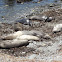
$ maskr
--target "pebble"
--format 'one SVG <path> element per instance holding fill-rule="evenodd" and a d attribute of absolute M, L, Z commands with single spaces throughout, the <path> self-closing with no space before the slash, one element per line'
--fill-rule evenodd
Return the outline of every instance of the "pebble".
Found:
<path fill-rule="evenodd" d="M 40 47 L 35 50 L 38 51 L 42 52 L 42 47 Z"/>
<path fill-rule="evenodd" d="M 30 44 L 26 46 L 32 48 L 36 49 L 37 47 L 38 46 L 32 43 L 28 43 Z"/>
<path fill-rule="evenodd" d="M 22 56 L 23 55 L 27 52 L 22 52 Z"/>
<path fill-rule="evenodd" d="M 44 38 L 47 39 L 51 39 L 51 36 L 47 34 L 45 34 Z"/>

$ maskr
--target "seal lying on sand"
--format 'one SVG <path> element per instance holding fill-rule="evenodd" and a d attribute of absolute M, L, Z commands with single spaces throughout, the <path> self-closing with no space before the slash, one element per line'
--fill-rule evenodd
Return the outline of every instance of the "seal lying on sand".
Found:
<path fill-rule="evenodd" d="M 11 48 L 21 46 L 29 44 L 28 40 L 22 40 L 14 39 L 12 40 L 5 40 L 0 42 L 0 48 Z"/>
<path fill-rule="evenodd" d="M 29 40 L 37 40 L 38 42 L 39 38 L 37 35 L 41 34 L 40 33 L 36 31 L 18 31 L 14 33 L 3 37 L 1 40 L 2 40 L 0 43 L 0 47 L 3 48 L 10 48 L 20 46 L 25 45 L 29 43 Z M 38 33 L 40 34 L 35 34 Z"/>
<path fill-rule="evenodd" d="M 54 18 L 50 17 L 39 15 L 35 15 L 28 18 L 31 20 L 38 20 L 48 22 L 52 21 L 53 19 Z"/>
<path fill-rule="evenodd" d="M 33 30 L 30 31 L 18 31 L 11 34 L 9 34 L 6 36 L 2 36 L 2 39 L 5 40 L 11 40 L 16 39 L 16 38 L 21 36 L 24 35 L 31 35 L 39 37 L 37 36 L 43 36 L 43 34 L 41 32 Z"/>
<path fill-rule="evenodd" d="M 41 31 L 38 31 L 32 30 L 30 31 L 18 31 L 6 36 L 2 36 L 1 40 L 2 40 L 0 43 L 0 47 L 3 48 L 10 48 L 20 46 L 26 45 L 30 43 L 30 42 L 34 42 L 29 40 L 31 40 L 38 41 L 42 39 L 40 38 L 45 38 L 46 39 L 51 38 L 49 36 Z"/>
<path fill-rule="evenodd" d="M 15 24 L 17 22 L 21 23 L 25 25 L 30 25 L 31 27 L 31 21 L 29 19 L 23 18 L 19 20 L 16 20 Z"/>
<path fill-rule="evenodd" d="M 0 42 L 0 47 L 3 48 L 10 48 L 20 46 L 25 45 L 29 43 L 29 40 L 38 40 L 40 39 L 36 36 L 30 35 L 22 35 L 12 40 L 7 40 Z"/>

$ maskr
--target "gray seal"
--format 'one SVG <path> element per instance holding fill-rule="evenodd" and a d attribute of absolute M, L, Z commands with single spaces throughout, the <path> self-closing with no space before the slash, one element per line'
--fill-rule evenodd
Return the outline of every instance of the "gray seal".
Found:
<path fill-rule="evenodd" d="M 53 17 L 44 16 L 40 15 L 35 15 L 33 16 L 32 16 L 28 19 L 31 20 L 38 20 L 42 21 L 49 22 L 53 20 Z"/>
<path fill-rule="evenodd" d="M 31 21 L 29 19 L 23 18 L 19 20 L 16 20 L 16 24 L 18 22 L 23 24 L 26 25 L 30 25 L 31 27 Z"/>

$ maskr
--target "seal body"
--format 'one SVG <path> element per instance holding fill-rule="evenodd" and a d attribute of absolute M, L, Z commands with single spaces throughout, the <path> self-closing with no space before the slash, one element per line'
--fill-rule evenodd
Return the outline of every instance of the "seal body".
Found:
<path fill-rule="evenodd" d="M 25 37 L 30 37 L 30 38 L 33 37 L 34 38 L 33 36 L 43 36 L 41 35 L 43 34 L 38 31 L 34 31 L 32 30 L 30 31 L 18 31 L 10 34 L 6 36 L 2 36 L 2 39 L 7 40 L 12 40 L 17 38 L 18 37 L 22 36 L 24 39 L 24 36 L 21 35 L 25 35 Z M 29 35 L 34 35 L 32 36 L 28 36 Z"/>
<path fill-rule="evenodd" d="M 22 19 L 15 21 L 21 23 L 25 25 L 31 25 L 31 21 L 29 19 L 23 18 Z"/>
<path fill-rule="evenodd" d="M 33 20 L 38 20 L 48 22 L 52 21 L 54 19 L 51 17 L 39 15 L 35 15 L 33 16 L 32 16 L 28 19 Z"/>

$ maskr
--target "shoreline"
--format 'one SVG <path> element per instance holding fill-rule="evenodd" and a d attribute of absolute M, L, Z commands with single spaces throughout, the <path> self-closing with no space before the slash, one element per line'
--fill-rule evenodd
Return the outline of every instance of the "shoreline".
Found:
<path fill-rule="evenodd" d="M 61 14 L 62 10 L 62 9 L 56 9 L 54 10 L 50 10 L 49 12 L 49 10 L 45 12 L 41 12 L 42 15 L 52 16 L 55 17 L 55 20 L 53 20 L 50 22 L 46 22 L 37 20 L 37 21 L 36 20 L 32 20 L 33 24 L 33 26 L 26 25 L 20 24 L 22 23 L 17 23 L 13 25 L 11 24 L 4 23 L 0 23 L 0 28 L 1 26 L 0 33 L 1 33 L 0 36 L 1 38 L 1 36 L 9 34 L 20 30 L 21 31 L 25 30 L 29 31 L 32 30 L 36 30 L 42 32 L 43 30 L 43 33 L 47 33 L 53 40 L 42 38 L 41 37 L 42 41 L 40 41 L 41 45 L 40 47 L 36 46 L 38 47 L 35 46 L 35 49 L 31 48 L 33 47 L 29 45 L 30 47 L 23 46 L 18 48 L 16 47 L 17 48 L 4 49 L 0 49 L 0 53 L 1 52 L 8 55 L 16 57 L 26 57 L 26 58 L 30 57 L 31 58 L 30 56 L 34 54 L 35 54 L 33 58 L 33 59 L 36 58 L 41 58 L 39 59 L 40 61 L 42 56 L 43 54 L 44 55 L 43 60 L 44 58 L 44 57 L 48 57 L 48 53 L 50 55 L 54 55 L 52 56 L 56 55 L 55 58 L 56 56 L 60 58 L 62 57 L 61 53 L 62 55 L 61 51 L 62 53 L 62 48 L 59 43 L 59 40 L 60 40 L 61 42 L 61 39 L 62 37 L 59 37 L 62 36 L 61 34 L 62 34 L 62 32 L 60 32 L 53 34 L 52 30 L 54 25 L 57 24 L 62 23 L 62 17 L 61 19 L 62 15 L 62 12 Z M 36 24 L 35 22 L 40 22 L 41 23 Z M 55 50 L 56 51 L 58 51 L 57 55 L 56 53 Z M 52 48 L 50 49 L 48 49 L 48 47 Z M 60 48 L 58 50 L 55 48 Z M 24 52 L 27 54 L 22 54 Z M 50 59 L 46 58 L 48 59 L 46 60 L 52 60 Z M 37 41 L 34 42 L 39 43 Z M 57 60 L 60 62 L 58 58 Z M 47 49 L 45 48 L 46 46 L 47 48 Z M 34 45 L 33 42 L 32 44 Z M 59 39 L 58 41 L 57 39 Z M 39 55 L 40 53 L 41 55 Z M 36 51 L 37 50 L 39 51 Z M 44 53 L 43 52 L 44 50 Z M 61 60 L 62 62 L 62 59 Z"/>

